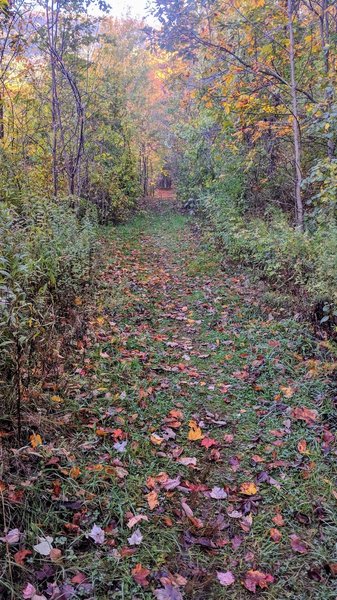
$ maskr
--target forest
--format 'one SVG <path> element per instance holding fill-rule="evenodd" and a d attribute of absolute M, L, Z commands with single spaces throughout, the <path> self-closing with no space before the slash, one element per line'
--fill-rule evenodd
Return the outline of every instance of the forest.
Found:
<path fill-rule="evenodd" d="M 144 16 L 115 16 L 113 0 L 0 0 L 0 600 L 209 600 L 263 598 L 270 600 L 337 600 L 337 469 L 337 0 L 151 0 Z"/>

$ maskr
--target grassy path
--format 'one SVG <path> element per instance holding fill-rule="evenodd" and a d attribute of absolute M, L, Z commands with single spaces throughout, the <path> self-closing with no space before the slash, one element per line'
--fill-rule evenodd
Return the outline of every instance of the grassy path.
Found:
<path fill-rule="evenodd" d="M 261 304 L 258 288 L 252 288 L 247 276 L 221 271 L 215 250 L 201 243 L 187 219 L 168 208 L 138 216 L 132 223 L 107 234 L 102 246 L 101 271 L 84 358 L 81 343 L 71 379 L 77 391 L 49 417 L 63 424 L 62 435 L 45 445 L 35 468 L 36 478 L 20 516 L 26 524 L 26 549 L 36 543 L 36 535 L 54 537 L 53 545 L 62 552 L 59 557 L 28 556 L 21 567 L 14 563 L 14 579 L 35 584 L 38 593 L 49 599 L 83 598 L 136 600 L 156 597 L 160 600 L 246 598 L 335 600 L 336 596 L 336 498 L 331 373 L 333 365 L 326 360 L 326 344 L 318 344 L 304 327 L 294 321 L 275 318 Z M 37 578 L 37 570 L 46 569 L 46 577 Z"/>

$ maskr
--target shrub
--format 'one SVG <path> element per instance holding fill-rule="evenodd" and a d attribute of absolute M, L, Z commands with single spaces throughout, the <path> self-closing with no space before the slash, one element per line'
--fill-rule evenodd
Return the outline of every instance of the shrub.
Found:
<path fill-rule="evenodd" d="M 306 296 L 311 304 L 323 300 L 327 303 L 337 305 L 337 227 L 333 225 L 317 225 L 313 232 L 300 232 L 292 227 L 285 213 L 275 210 L 266 215 L 264 219 L 248 217 L 241 202 L 229 199 L 223 193 L 216 196 L 210 194 L 203 197 L 201 201 L 204 212 L 211 223 L 211 227 L 229 258 L 252 268 L 275 285 L 285 287 L 297 293 L 300 292 Z"/>
<path fill-rule="evenodd" d="M 93 208 L 74 198 L 69 198 L 59 201 L 35 198 L 19 202 L 15 209 L 4 204 L 0 205 L 0 373 L 7 402 L 5 406 L 11 412 L 13 408 L 11 404 L 15 391 L 17 400 L 20 404 L 21 388 L 23 374 L 27 375 L 27 362 L 32 344 L 41 339 L 46 352 L 48 348 L 48 337 L 57 324 L 57 313 L 71 303 L 81 286 L 89 279 L 96 234 L 95 213 Z M 19 404 L 16 415 L 20 416 Z"/>

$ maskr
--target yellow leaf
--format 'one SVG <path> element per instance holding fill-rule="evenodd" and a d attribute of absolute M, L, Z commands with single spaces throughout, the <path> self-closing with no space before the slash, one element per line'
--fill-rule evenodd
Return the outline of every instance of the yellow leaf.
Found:
<path fill-rule="evenodd" d="M 160 445 L 164 441 L 161 437 L 154 433 L 155 434 L 152 434 L 150 438 L 151 442 L 155 445 Z"/>
<path fill-rule="evenodd" d="M 73 466 L 70 470 L 69 474 L 71 478 L 76 479 L 80 476 L 81 472 L 81 471 L 78 466 Z"/>
<path fill-rule="evenodd" d="M 192 420 L 189 422 L 190 430 L 188 434 L 188 439 L 191 441 L 196 441 L 201 439 L 204 437 L 200 428 L 195 421 Z"/>
<path fill-rule="evenodd" d="M 30 439 L 31 446 L 34 448 L 36 448 L 41 445 L 43 444 L 43 442 L 41 436 L 38 434 L 32 434 L 29 439 Z"/>
<path fill-rule="evenodd" d="M 60 396 L 56 395 L 55 395 L 51 397 L 51 401 L 55 403 L 63 403 L 64 401 Z"/>
<path fill-rule="evenodd" d="M 74 304 L 77 306 L 81 306 L 82 304 L 82 299 L 80 297 L 76 297 L 74 301 Z"/>
<path fill-rule="evenodd" d="M 286 398 L 290 398 L 294 395 L 295 391 L 292 387 L 281 386 L 280 388 Z"/>
<path fill-rule="evenodd" d="M 249 496 L 255 495 L 258 491 L 258 489 L 254 482 L 245 482 L 240 486 L 240 490 L 241 494 L 243 494 Z"/>

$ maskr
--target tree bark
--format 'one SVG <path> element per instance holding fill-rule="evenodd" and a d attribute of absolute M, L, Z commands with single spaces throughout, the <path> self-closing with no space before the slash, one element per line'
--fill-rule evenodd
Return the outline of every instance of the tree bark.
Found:
<path fill-rule="evenodd" d="M 288 23 L 289 39 L 290 44 L 289 51 L 291 82 L 292 113 L 293 127 L 293 132 L 295 171 L 295 202 L 296 226 L 302 231 L 304 227 L 304 214 L 301 185 L 302 187 L 301 153 L 301 140 L 298 111 L 297 88 L 295 65 L 295 45 L 293 21 L 294 15 L 294 0 L 287 0 Z"/>

